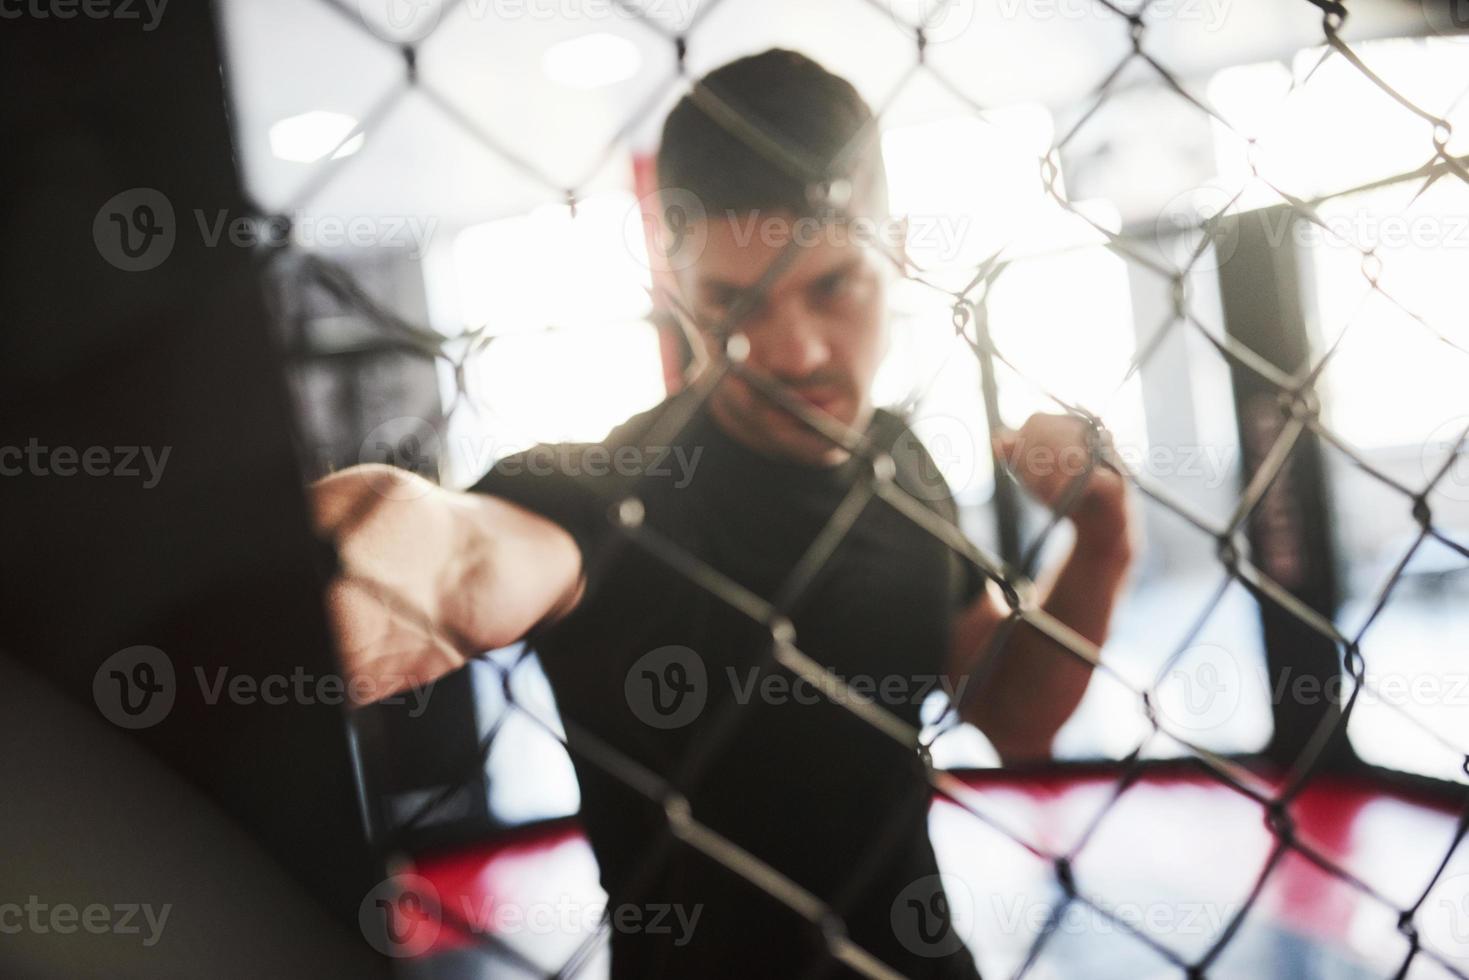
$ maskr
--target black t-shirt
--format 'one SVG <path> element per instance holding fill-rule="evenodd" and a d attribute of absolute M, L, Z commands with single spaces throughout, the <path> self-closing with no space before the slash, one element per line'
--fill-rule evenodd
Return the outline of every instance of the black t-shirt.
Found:
<path fill-rule="evenodd" d="M 728 437 L 701 408 L 665 446 L 648 444 L 665 413 L 688 414 L 693 394 L 683 393 L 617 427 L 602 443 L 540 447 L 501 461 L 472 489 L 517 503 L 566 527 L 582 550 L 589 587 L 576 610 L 533 638 L 564 720 L 582 793 L 582 819 L 614 911 L 629 905 L 611 931 L 615 977 L 797 976 L 826 954 L 822 934 L 802 918 L 697 849 L 667 836 L 664 810 L 607 769 L 603 745 L 670 784 L 687 798 L 693 818 L 833 907 L 853 942 L 907 976 L 972 977 L 971 958 L 948 925 L 926 822 L 930 792 L 915 748 L 873 728 L 774 661 L 770 627 L 757 620 L 760 602 L 741 608 L 616 529 L 610 514 L 631 493 L 641 502 L 645 527 L 658 539 L 767 603 L 780 604 L 784 586 L 868 465 L 855 457 L 839 467 L 813 468 L 766 458 Z M 941 688 L 952 612 L 982 587 L 973 567 L 886 502 L 873 496 L 797 600 L 781 608 L 795 629 L 794 646 L 916 730 L 923 697 Z M 878 410 L 868 431 L 874 446 L 894 459 L 897 485 L 951 523 L 956 507 L 933 462 L 899 417 Z M 652 920 L 664 906 L 662 930 Z"/>

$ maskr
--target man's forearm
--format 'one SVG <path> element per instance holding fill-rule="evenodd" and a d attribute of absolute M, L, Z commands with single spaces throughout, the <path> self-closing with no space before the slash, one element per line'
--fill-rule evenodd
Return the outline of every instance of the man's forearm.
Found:
<path fill-rule="evenodd" d="M 1002 614 L 986 597 L 967 615 L 956 638 L 963 662 L 973 666 L 985 651 L 998 659 L 990 668 L 976 671 L 985 680 L 981 689 L 966 692 L 964 718 L 983 730 L 1005 763 L 1048 758 L 1055 734 L 1081 701 L 1090 678 L 1091 665 L 1024 620 L 1002 627 Z M 1128 501 L 1123 497 L 1091 504 L 1076 515 L 1076 539 L 1068 555 L 1040 590 L 1039 608 L 1099 648 L 1106 640 L 1112 616 L 1131 567 L 1134 549 Z M 996 629 L 1009 630 L 1002 638 Z"/>
<path fill-rule="evenodd" d="M 538 623 L 563 614 L 577 601 L 581 558 L 571 535 L 549 521 L 497 497 L 448 491 L 408 473 L 381 466 L 361 466 L 337 473 L 311 486 L 317 529 L 337 546 L 343 570 L 328 592 L 329 609 L 347 672 L 356 677 L 385 671 L 425 683 L 463 663 L 465 658 L 518 640 Z"/>
<path fill-rule="evenodd" d="M 1106 642 L 1112 616 L 1131 566 L 1131 548 L 1123 542 L 1093 542 L 1080 537 L 1045 593 L 1041 609 L 1099 648 Z M 1033 673 L 1050 676 L 1050 698 L 1034 714 L 1036 726 L 1044 735 L 1044 749 L 1048 752 L 1052 738 L 1080 702 L 1090 679 L 1091 665 L 1035 628 L 1023 623 L 1016 631 L 1017 659 L 1028 662 Z"/>

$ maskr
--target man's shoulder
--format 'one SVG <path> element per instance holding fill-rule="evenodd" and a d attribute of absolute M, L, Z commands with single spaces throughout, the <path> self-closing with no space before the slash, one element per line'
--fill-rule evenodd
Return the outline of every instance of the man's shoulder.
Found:
<path fill-rule="evenodd" d="M 599 444 L 610 449 L 628 447 L 649 448 L 650 440 L 658 438 L 665 442 L 677 438 L 687 430 L 687 423 L 702 411 L 703 405 L 692 390 L 686 388 L 669 394 L 658 403 L 613 426 Z"/>
<path fill-rule="evenodd" d="M 882 448 L 908 431 L 912 418 L 911 412 L 901 407 L 885 407 L 879 406 L 874 409 L 869 428 L 869 434 L 876 446 Z"/>
<path fill-rule="evenodd" d="M 652 407 L 636 413 L 613 426 L 600 438 L 541 442 L 505 456 L 492 465 L 491 470 L 520 470 L 532 465 L 551 466 L 563 475 L 580 476 L 595 476 L 600 474 L 594 462 L 590 469 L 577 465 L 582 462 L 607 457 L 619 450 L 627 451 L 634 448 L 642 452 L 650 448 L 649 438 L 661 438 L 678 435 L 677 427 L 670 426 L 658 427 L 659 420 L 668 420 L 685 402 L 679 394 L 671 394 Z"/>
<path fill-rule="evenodd" d="M 954 519 L 955 505 L 952 488 L 945 477 L 944 470 L 974 454 L 975 441 L 970 427 L 951 417 L 920 418 L 904 408 L 876 408 L 868 433 L 873 451 L 886 454 L 894 461 L 896 481 L 901 488 L 939 513 Z M 932 450 L 915 428 L 923 428 L 932 446 Z M 944 457 L 942 467 L 934 452 Z M 936 424 L 924 426 L 925 419 Z"/>

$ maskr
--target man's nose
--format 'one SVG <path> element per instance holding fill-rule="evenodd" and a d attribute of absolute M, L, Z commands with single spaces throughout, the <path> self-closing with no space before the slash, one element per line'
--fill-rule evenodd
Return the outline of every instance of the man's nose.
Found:
<path fill-rule="evenodd" d="M 830 345 L 821 324 L 803 310 L 788 307 L 774 312 L 770 320 L 750 336 L 752 358 L 759 367 L 776 378 L 788 382 L 798 382 L 812 374 L 827 363 L 831 355 Z"/>

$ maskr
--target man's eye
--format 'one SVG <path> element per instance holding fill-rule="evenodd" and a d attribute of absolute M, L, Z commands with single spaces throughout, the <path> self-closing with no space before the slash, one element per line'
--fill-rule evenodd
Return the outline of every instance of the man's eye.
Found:
<path fill-rule="evenodd" d="M 818 296 L 825 298 L 835 297 L 843 293 L 851 284 L 852 277 L 847 272 L 821 278 L 816 284 L 816 292 Z"/>
<path fill-rule="evenodd" d="M 735 305 L 741 298 L 741 291 L 733 289 L 721 289 L 708 292 L 705 297 L 705 305 L 714 309 L 727 310 Z"/>
<path fill-rule="evenodd" d="M 733 317 L 736 322 L 749 322 L 759 317 L 763 306 L 763 301 L 759 296 L 741 291 L 733 291 L 726 293 L 712 294 L 705 299 L 704 319 L 716 325 Z"/>

